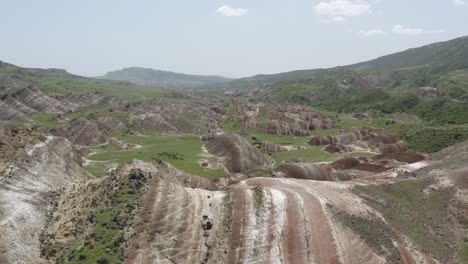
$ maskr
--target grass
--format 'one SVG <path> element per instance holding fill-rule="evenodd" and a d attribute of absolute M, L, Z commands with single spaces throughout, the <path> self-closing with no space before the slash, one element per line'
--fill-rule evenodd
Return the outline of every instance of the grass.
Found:
<path fill-rule="evenodd" d="M 0 63 L 0 82 L 4 86 L 12 90 L 18 90 L 30 85 L 35 86 L 48 95 L 55 95 L 80 94 L 98 92 L 103 93 L 107 95 L 120 97 L 132 101 L 141 98 L 161 98 L 168 92 L 161 89 L 151 87 L 147 87 L 135 85 L 128 82 L 120 81 L 103 80 L 84 77 L 71 74 L 64 71 L 53 69 L 49 70 L 17 67 L 11 64 Z"/>
<path fill-rule="evenodd" d="M 101 161 L 106 163 L 93 163 L 85 167 L 90 172 L 97 176 L 102 175 L 105 164 L 113 163 L 122 164 L 133 159 L 137 159 L 146 161 L 163 160 L 171 164 L 176 168 L 189 173 L 210 178 L 214 178 L 225 174 L 224 170 L 203 169 L 199 164 L 201 150 L 203 143 L 197 136 L 186 135 L 182 136 L 169 136 L 147 133 L 144 135 L 133 135 L 117 134 L 115 135 L 118 139 L 128 143 L 136 144 L 141 146 L 141 148 L 126 150 L 120 149 L 115 146 L 104 145 L 91 148 L 98 152 L 88 158 L 95 161 Z"/>
<path fill-rule="evenodd" d="M 256 132 L 249 134 L 249 135 L 248 139 L 252 141 L 252 140 L 257 142 L 265 142 L 281 144 L 286 145 L 305 145 L 305 144 L 309 139 L 309 137 L 297 137 L 286 135 L 273 135 L 264 133 L 257 131 Z M 254 138 L 257 140 L 253 140 Z"/>
<path fill-rule="evenodd" d="M 307 162 L 319 162 L 326 161 L 331 159 L 335 156 L 333 155 L 325 152 L 320 149 L 322 148 L 316 147 L 307 147 L 309 148 L 298 150 L 294 150 L 285 152 L 281 152 L 273 154 L 270 156 L 277 162 L 275 163 L 280 164 L 284 161 L 290 159 L 298 158 L 303 159 Z"/>
<path fill-rule="evenodd" d="M 119 263 L 123 261 L 124 240 L 124 228 L 130 224 L 132 212 L 140 203 L 140 196 L 143 191 L 146 180 L 143 174 L 137 171 L 132 171 L 121 180 L 111 194 L 107 197 L 103 197 L 103 199 L 109 199 L 111 203 L 107 203 L 90 214 L 87 220 L 91 228 L 92 235 L 80 239 L 70 245 L 60 259 L 60 263 Z"/>
<path fill-rule="evenodd" d="M 419 184 L 412 180 L 404 180 L 391 185 L 377 186 L 360 186 L 355 188 L 359 191 L 378 197 L 384 201 L 383 203 L 376 200 L 370 200 L 370 204 L 378 209 L 390 223 L 396 227 L 403 233 L 419 244 L 425 249 L 443 258 L 448 256 L 449 252 L 447 247 L 441 239 L 436 237 L 433 233 L 439 222 L 443 224 L 445 212 L 447 205 L 447 200 L 440 192 L 435 192 L 427 195 L 422 192 L 422 188 Z"/>
<path fill-rule="evenodd" d="M 436 152 L 442 149 L 457 143 L 468 139 L 468 125 L 456 125 L 434 126 L 429 126 L 425 125 L 423 126 L 402 126 L 396 135 L 399 138 L 405 141 L 411 150 L 426 152 L 431 153 Z"/>
<path fill-rule="evenodd" d="M 32 116 L 33 121 L 34 121 L 40 126 L 46 128 L 59 128 L 64 125 L 65 125 L 67 120 L 71 120 L 80 116 L 90 120 L 96 120 L 100 117 L 111 117 L 120 121 L 126 125 L 128 125 L 128 113 L 123 111 L 117 111 L 110 109 L 104 107 L 100 105 L 96 105 L 89 107 L 86 111 L 82 112 L 67 113 L 62 115 L 51 113 L 39 113 Z"/>
<path fill-rule="evenodd" d="M 468 264 L 468 246 L 463 246 L 459 251 L 460 260 L 461 260 L 463 264 Z"/>

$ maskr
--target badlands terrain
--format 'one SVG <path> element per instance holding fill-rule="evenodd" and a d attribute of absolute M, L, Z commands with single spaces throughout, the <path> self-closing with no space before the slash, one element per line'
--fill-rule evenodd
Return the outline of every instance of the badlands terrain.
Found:
<path fill-rule="evenodd" d="M 326 264 L 405 263 L 468 263 L 468 37 L 398 53 L 355 65 L 323 70 L 301 71 L 233 80 L 210 76 L 203 77 L 129 68 L 95 79 L 76 76 L 59 69 L 27 69 L 0 61 L 0 263 L 247 263 L 307 263 Z"/>

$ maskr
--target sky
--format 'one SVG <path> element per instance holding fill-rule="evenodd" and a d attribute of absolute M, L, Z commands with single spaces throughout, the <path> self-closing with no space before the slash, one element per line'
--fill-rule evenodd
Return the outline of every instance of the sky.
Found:
<path fill-rule="evenodd" d="M 0 60 L 24 67 L 59 68 L 84 76 L 100 76 L 109 71 L 135 66 L 193 74 L 244 77 L 259 74 L 268 74 L 303 69 L 325 68 L 359 62 L 422 45 L 468 35 L 468 0 L 230 0 L 130 0 L 0 0 L 0 11 L 2 23 L 0 27 Z"/>

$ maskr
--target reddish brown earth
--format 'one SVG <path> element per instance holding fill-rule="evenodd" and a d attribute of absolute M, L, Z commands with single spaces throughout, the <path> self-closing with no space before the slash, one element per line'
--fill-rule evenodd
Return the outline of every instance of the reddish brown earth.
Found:
<path fill-rule="evenodd" d="M 44 94 L 38 89 L 34 87 L 27 87 L 25 88 L 10 94 L 2 95 L 0 102 L 0 120 L 10 121 L 13 120 L 27 120 L 31 115 L 39 113 L 63 113 L 77 108 L 78 106 L 74 104 L 68 104 L 60 102 L 57 100 Z"/>
<path fill-rule="evenodd" d="M 353 150 L 353 148 L 349 146 L 341 144 L 332 144 L 325 147 L 324 151 L 331 153 L 345 153 L 352 152 Z"/>
<path fill-rule="evenodd" d="M 126 253 L 126 263 L 307 263 L 329 264 L 334 263 L 440 263 L 425 254 L 409 239 L 396 231 L 400 237 L 386 243 L 386 250 L 372 245 L 367 235 L 363 236 L 355 229 L 350 227 L 343 217 L 347 215 L 367 221 L 388 225 L 379 213 L 365 203 L 362 198 L 350 191 L 357 182 L 322 182 L 313 180 L 262 178 L 249 179 L 233 185 L 224 192 L 194 176 L 186 175 L 182 177 L 170 167 L 161 164 L 150 185 L 144 200 L 144 213 L 137 225 Z M 204 229 L 203 220 L 205 215 L 212 225 L 210 229 Z M 399 262 L 387 262 L 398 258 Z M 389 237 L 380 239 L 393 239 Z"/>
<path fill-rule="evenodd" d="M 286 148 L 279 144 L 269 143 L 270 142 L 265 142 L 263 145 L 263 147 L 264 151 L 268 154 L 282 152 L 289 151 Z"/>
<path fill-rule="evenodd" d="M 379 150 L 382 153 L 396 153 L 403 152 L 407 151 L 405 144 L 401 143 L 397 143 L 393 144 L 387 144 L 380 147 Z"/>
<path fill-rule="evenodd" d="M 67 138 L 75 144 L 79 145 L 88 146 L 106 143 L 110 140 L 108 132 L 96 123 L 85 119 L 81 117 L 69 121 L 62 130 L 57 133 L 62 136 Z"/>
<path fill-rule="evenodd" d="M 327 145 L 336 144 L 338 141 L 337 137 L 328 135 L 326 136 L 319 136 L 315 137 L 308 141 L 308 144 L 311 145 L 318 146 L 323 145 Z"/>
<path fill-rule="evenodd" d="M 266 158 L 260 150 L 250 144 L 244 137 L 237 135 L 222 135 L 214 137 L 214 139 L 208 142 L 205 146 L 208 152 L 216 156 L 224 158 L 226 168 L 231 172 L 238 173 L 260 166 L 268 164 L 272 162 Z"/>

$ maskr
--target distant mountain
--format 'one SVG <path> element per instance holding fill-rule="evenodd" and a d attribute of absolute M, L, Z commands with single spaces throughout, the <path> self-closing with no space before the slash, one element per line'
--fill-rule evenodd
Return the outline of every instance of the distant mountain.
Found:
<path fill-rule="evenodd" d="M 90 78 L 71 74 L 62 69 L 49 69 L 27 68 L 19 67 L 12 64 L 0 61 L 0 95 L 10 93 L 24 88 L 30 86 L 36 87 L 49 96 L 58 96 L 70 94 L 79 94 L 99 92 L 104 94 L 128 98 L 129 99 L 141 96 L 152 97 L 157 97 L 166 92 L 160 89 L 136 85 L 126 81 L 118 81 Z"/>
<path fill-rule="evenodd" d="M 196 88 L 207 85 L 212 85 L 229 82 L 233 79 L 217 76 L 210 76 L 192 75 L 151 69 L 138 67 L 130 67 L 115 71 L 110 72 L 99 78 L 102 79 L 126 81 L 139 85 L 150 86 L 169 89 L 189 89 Z"/>
<path fill-rule="evenodd" d="M 334 85 L 336 81 L 341 81 L 340 79 L 348 81 L 347 85 L 353 86 L 353 83 L 348 83 L 362 81 L 361 84 L 355 83 L 357 85 L 372 86 L 375 88 L 397 88 L 406 85 L 404 88 L 413 84 L 417 86 L 434 85 L 435 77 L 454 73 L 461 70 L 468 71 L 468 36 L 429 45 L 381 57 L 370 61 L 327 69 L 300 70 L 270 75 L 258 75 L 250 77 L 238 79 L 228 83 L 223 87 L 227 89 L 234 88 L 252 88 L 260 86 L 270 86 L 277 90 L 293 87 L 311 88 L 308 90 L 316 90 L 330 83 Z"/>
<path fill-rule="evenodd" d="M 237 95 L 248 95 L 250 99 L 267 100 L 283 103 L 299 103 L 338 112 L 353 112 L 380 111 L 384 113 L 392 113 L 405 112 L 417 114 L 427 120 L 443 123 L 468 123 L 468 116 L 458 114 L 468 112 L 468 37 L 462 37 L 453 40 L 437 43 L 381 57 L 370 61 L 327 69 L 302 70 L 270 75 L 261 75 L 235 80 L 225 84 L 223 88 Z"/>

